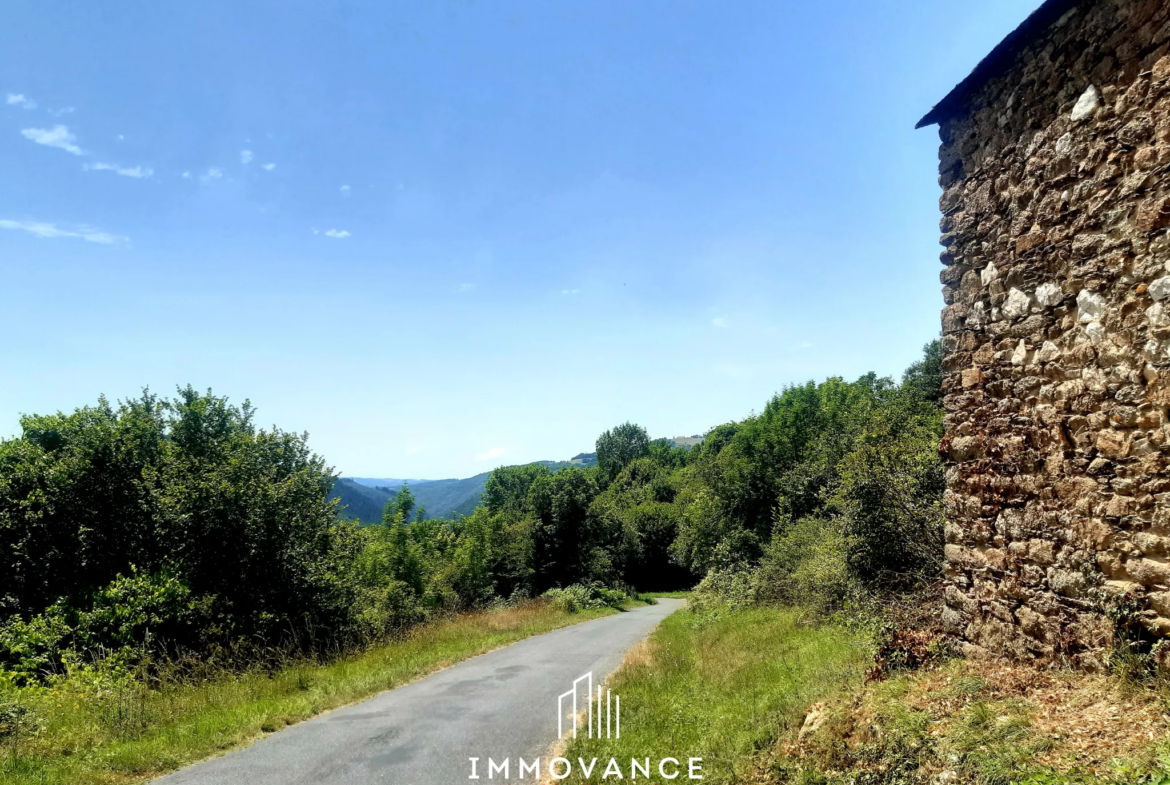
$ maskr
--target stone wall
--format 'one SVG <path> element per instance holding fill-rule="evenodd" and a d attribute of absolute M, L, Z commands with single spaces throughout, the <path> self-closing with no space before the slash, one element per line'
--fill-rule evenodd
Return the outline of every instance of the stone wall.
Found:
<path fill-rule="evenodd" d="M 1147 630 L 1170 636 L 1170 179 L 1170 1 L 1099 0 L 1080 3 L 1016 54 L 1009 68 L 975 88 L 964 111 L 942 120 L 940 158 L 943 264 L 946 435 L 940 448 L 947 465 L 946 624 L 976 648 L 1019 657 L 1094 662 L 1110 641 L 1112 625 L 1101 611 L 1110 596 L 1134 598 Z"/>

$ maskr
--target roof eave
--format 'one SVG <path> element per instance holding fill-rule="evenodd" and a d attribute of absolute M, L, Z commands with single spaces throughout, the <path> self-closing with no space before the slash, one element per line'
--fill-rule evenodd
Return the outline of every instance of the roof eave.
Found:
<path fill-rule="evenodd" d="M 978 63 L 974 70 L 917 122 L 916 129 L 940 123 L 956 115 L 965 105 L 968 98 L 988 81 L 1006 70 L 1014 60 L 1019 51 L 1042 32 L 1063 19 L 1066 14 L 1080 6 L 1097 0 L 1046 0 Z"/>

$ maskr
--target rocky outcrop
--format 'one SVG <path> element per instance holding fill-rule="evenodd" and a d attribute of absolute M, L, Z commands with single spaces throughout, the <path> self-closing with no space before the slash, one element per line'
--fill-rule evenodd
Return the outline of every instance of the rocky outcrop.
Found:
<path fill-rule="evenodd" d="M 1144 626 L 1159 636 L 1170 634 L 1170 215 L 1170 5 L 1159 0 L 1102 0 L 1079 3 L 1016 52 L 1010 65 L 971 93 L 964 110 L 942 120 L 940 159 L 943 309 L 946 433 L 940 448 L 947 465 L 946 624 L 978 650 L 1039 659 L 1070 658 L 1090 666 L 1110 640 L 1112 626 L 1101 611 L 1111 597 L 1127 596 L 1138 604 Z"/>

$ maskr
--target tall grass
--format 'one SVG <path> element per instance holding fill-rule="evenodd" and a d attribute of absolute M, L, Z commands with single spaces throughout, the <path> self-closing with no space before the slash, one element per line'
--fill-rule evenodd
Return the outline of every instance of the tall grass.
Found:
<path fill-rule="evenodd" d="M 842 628 L 802 624 L 798 611 L 773 607 L 757 607 L 710 617 L 682 611 L 667 618 L 650 638 L 629 653 L 622 667 L 610 680 L 611 691 L 621 697 L 621 739 L 590 740 L 581 735 L 569 744 L 564 756 L 574 762 L 574 773 L 568 782 L 585 782 L 578 773 L 577 758 L 599 758 L 598 772 L 614 757 L 628 777 L 631 758 L 650 759 L 654 768 L 661 757 L 674 757 L 685 764 L 688 758 L 701 757 L 703 781 L 717 785 L 748 780 L 760 753 L 770 749 L 783 732 L 801 722 L 808 705 L 858 679 L 869 661 L 870 649 Z"/>
<path fill-rule="evenodd" d="M 545 604 L 534 603 L 516 608 L 462 615 L 416 628 L 401 639 L 326 662 L 299 660 L 253 667 L 244 671 L 191 672 L 172 663 L 121 669 L 109 662 L 99 668 L 78 667 L 44 687 L 19 688 L 0 682 L 0 782 L 15 785 L 47 785 L 87 783 L 130 783 L 153 777 L 321 713 L 395 687 L 462 660 L 536 634 L 614 612 L 608 609 L 569 614 Z"/>

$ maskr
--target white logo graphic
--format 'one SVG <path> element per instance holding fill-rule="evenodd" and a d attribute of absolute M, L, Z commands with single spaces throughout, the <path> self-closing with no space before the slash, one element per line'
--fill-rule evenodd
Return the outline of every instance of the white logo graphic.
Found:
<path fill-rule="evenodd" d="M 570 690 L 558 696 L 558 738 L 563 737 L 563 722 L 566 716 L 564 709 L 565 698 L 572 698 L 572 737 L 577 738 L 578 712 L 578 693 L 581 682 L 586 682 L 585 693 L 587 704 L 587 721 L 589 738 L 620 738 L 620 696 L 613 695 L 611 691 L 598 684 L 595 696 L 593 692 L 593 673 L 589 672 L 574 681 Z"/>
<path fill-rule="evenodd" d="M 620 738 L 620 698 L 599 684 L 594 692 L 593 675 L 591 671 L 573 681 L 571 689 L 557 697 L 558 741 L 565 738 L 564 719 L 570 718 L 573 739 L 577 738 L 580 715 L 578 711 L 578 694 L 583 692 L 586 703 L 587 724 L 589 739 Z M 518 779 L 543 783 L 564 780 L 577 771 L 581 777 L 589 778 L 595 770 L 599 772 L 600 780 L 625 779 L 623 767 L 614 756 L 606 759 L 576 757 L 575 762 L 557 754 L 542 765 L 541 756 L 532 760 L 518 759 Z M 687 780 L 703 780 L 702 757 L 663 757 L 658 760 L 657 771 L 664 781 L 673 781 L 686 775 Z M 481 777 L 479 765 L 483 757 L 467 757 L 470 768 L 468 780 L 511 780 L 511 756 L 498 759 L 487 756 L 486 775 Z M 645 755 L 641 758 L 630 758 L 629 778 L 635 780 L 639 776 L 650 778 L 653 765 L 651 756 Z M 566 714 L 566 701 L 571 698 L 571 714 Z"/>

